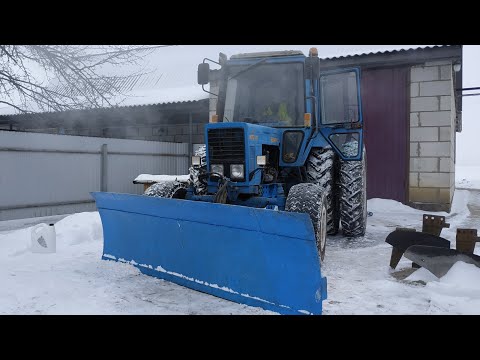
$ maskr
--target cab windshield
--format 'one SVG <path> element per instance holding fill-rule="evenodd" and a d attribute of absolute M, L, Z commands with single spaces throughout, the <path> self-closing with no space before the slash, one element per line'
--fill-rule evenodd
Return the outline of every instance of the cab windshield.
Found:
<path fill-rule="evenodd" d="M 263 63 L 247 68 L 252 65 L 230 66 L 228 77 L 224 117 L 223 122 L 245 122 L 273 126 L 303 126 L 304 103 L 303 70 L 303 63 L 297 63 L 271 64 Z"/>

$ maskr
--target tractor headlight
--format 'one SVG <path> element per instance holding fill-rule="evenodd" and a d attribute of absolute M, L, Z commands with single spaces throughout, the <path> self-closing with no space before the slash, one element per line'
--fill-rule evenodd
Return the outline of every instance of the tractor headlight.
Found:
<path fill-rule="evenodd" d="M 201 164 L 201 160 L 200 156 L 192 156 L 192 165 L 195 166 L 200 166 Z"/>
<path fill-rule="evenodd" d="M 242 164 L 234 164 L 230 165 L 230 175 L 232 179 L 243 179 L 244 177 L 244 165 Z"/>
<path fill-rule="evenodd" d="M 223 176 L 224 174 L 224 168 L 223 164 L 212 164 L 211 167 L 211 172 L 213 173 L 217 173 Z"/>

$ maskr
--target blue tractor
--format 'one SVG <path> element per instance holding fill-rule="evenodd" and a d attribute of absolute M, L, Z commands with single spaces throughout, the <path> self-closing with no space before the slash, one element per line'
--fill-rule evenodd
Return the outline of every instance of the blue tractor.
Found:
<path fill-rule="evenodd" d="M 216 112 L 205 127 L 205 146 L 193 155 L 189 182 L 160 182 L 150 187 L 143 196 L 105 193 L 94 193 L 103 223 L 105 243 L 103 258 L 130 262 L 146 273 L 227 299 L 284 313 L 321 313 L 322 302 L 326 297 L 326 279 L 321 274 L 321 264 L 325 256 L 327 234 L 334 235 L 341 229 L 346 237 L 364 236 L 366 227 L 366 157 L 363 142 L 359 69 L 353 68 L 321 73 L 317 50 L 313 47 L 307 56 L 298 51 L 267 52 L 234 55 L 229 59 L 220 53 L 217 86 L 209 87 L 217 102 Z M 202 87 L 210 82 L 212 72 L 207 61 L 213 61 L 205 58 L 198 68 L 198 82 Z"/>

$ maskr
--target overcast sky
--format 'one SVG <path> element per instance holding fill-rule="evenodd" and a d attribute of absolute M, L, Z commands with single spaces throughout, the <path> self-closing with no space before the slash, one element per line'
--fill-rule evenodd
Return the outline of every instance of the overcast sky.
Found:
<path fill-rule="evenodd" d="M 160 61 L 165 69 L 182 69 L 181 75 L 196 81 L 197 64 L 205 57 L 216 61 L 220 51 L 230 56 L 237 53 L 246 52 L 282 50 L 300 50 L 307 54 L 310 47 L 315 46 L 319 51 L 319 57 L 329 57 L 368 52 L 374 52 L 406 48 L 414 48 L 423 45 L 190 45 L 183 45 L 174 47 L 162 48 L 152 60 L 156 66 Z M 480 96 L 463 97 L 463 133 L 457 133 L 457 164 L 464 165 L 480 165 L 480 124 L 479 120 L 480 114 Z M 463 46 L 463 87 L 480 87 L 480 46 Z"/>
<path fill-rule="evenodd" d="M 480 96 L 463 97 L 463 129 L 461 133 L 457 133 L 457 164 L 464 165 L 480 165 L 480 100 Z M 480 46 L 466 46 L 463 47 L 463 87 L 480 87 Z M 480 91 L 475 91 L 475 93 L 480 93 Z"/>

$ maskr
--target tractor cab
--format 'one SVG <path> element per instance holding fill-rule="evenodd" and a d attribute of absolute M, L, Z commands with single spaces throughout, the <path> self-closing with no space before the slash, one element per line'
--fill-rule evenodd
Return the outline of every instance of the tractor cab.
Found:
<path fill-rule="evenodd" d="M 229 123 L 231 127 L 235 127 L 235 123 L 247 123 L 279 129 L 279 145 L 282 149 L 283 156 L 279 159 L 282 166 L 301 166 L 313 145 L 317 147 L 332 146 L 343 160 L 362 160 L 362 116 L 359 86 L 359 69 L 345 69 L 320 73 L 320 62 L 316 48 L 311 48 L 308 58 L 300 51 L 285 51 L 241 54 L 233 55 L 228 61 L 226 55 L 220 54 L 219 63 L 206 58 L 198 69 L 198 82 L 203 86 L 209 83 L 210 68 L 206 60 L 221 65 L 219 85 L 218 97 L 216 113 L 210 120 L 211 123 Z"/>
<path fill-rule="evenodd" d="M 226 69 L 226 82 L 225 103 L 223 110 L 222 122 L 246 122 L 273 127 L 304 127 L 305 101 L 304 72 L 305 57 L 300 53 L 294 53 L 284 57 L 267 56 L 261 57 L 257 54 L 251 54 L 232 56 Z"/>

